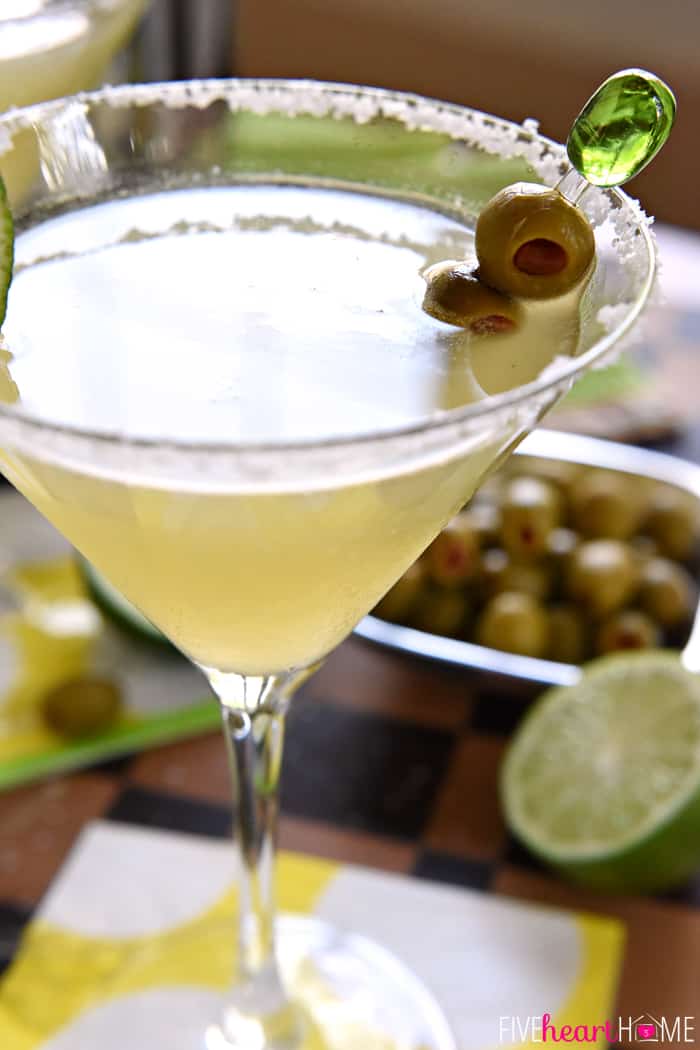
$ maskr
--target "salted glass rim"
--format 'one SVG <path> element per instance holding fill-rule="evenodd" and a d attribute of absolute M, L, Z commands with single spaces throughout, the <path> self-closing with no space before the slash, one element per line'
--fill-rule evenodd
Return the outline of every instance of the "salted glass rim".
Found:
<path fill-rule="evenodd" d="M 110 105 L 121 108 L 162 104 L 177 110 L 189 106 L 203 109 L 217 100 L 226 102 L 232 112 L 283 113 L 290 115 L 349 117 L 363 124 L 376 117 L 388 117 L 403 123 L 408 133 L 416 131 L 444 134 L 480 147 L 504 160 L 516 156 L 526 157 L 537 168 L 535 149 L 539 146 L 549 176 L 563 174 L 567 154 L 561 144 L 540 134 L 535 121 L 527 120 L 521 125 L 479 110 L 407 92 L 329 81 L 265 78 L 217 78 L 111 86 L 8 111 L 0 116 L 0 157 L 11 151 L 13 133 L 37 125 L 72 105 Z M 337 452 L 458 429 L 566 388 L 590 367 L 602 361 L 636 323 L 650 297 L 656 274 L 656 250 L 649 219 L 633 198 L 616 188 L 590 191 L 605 194 L 641 235 L 649 266 L 629 310 L 585 352 L 566 361 L 559 359 L 531 382 L 459 408 L 438 411 L 416 422 L 350 435 L 334 435 L 267 442 L 200 442 L 191 439 L 138 437 L 36 418 L 0 403 L 0 419 L 21 430 L 145 452 L 203 455 L 261 454 Z M 483 129 L 486 141 L 480 143 L 474 135 Z"/>

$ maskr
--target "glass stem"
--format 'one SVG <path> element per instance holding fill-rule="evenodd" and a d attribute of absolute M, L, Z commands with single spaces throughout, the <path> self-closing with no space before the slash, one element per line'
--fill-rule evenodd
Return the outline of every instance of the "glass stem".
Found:
<path fill-rule="evenodd" d="M 242 980 L 249 980 L 274 964 L 274 919 L 275 913 L 274 862 L 278 799 L 278 786 L 284 735 L 284 711 L 266 706 L 250 713 L 222 705 L 222 715 L 229 759 L 234 807 L 234 838 L 239 870 L 239 963 Z"/>
<path fill-rule="evenodd" d="M 238 955 L 237 976 L 224 1017 L 223 1030 L 225 1047 L 292 1050 L 300 1044 L 302 1032 L 300 1018 L 287 999 L 279 972 L 275 951 L 275 849 L 279 782 L 282 759 L 286 710 L 293 691 L 311 671 L 279 676 L 254 677 L 225 674 L 207 669 L 206 673 L 221 702 L 222 720 L 230 768 L 234 822 L 234 842 L 238 865 Z"/>

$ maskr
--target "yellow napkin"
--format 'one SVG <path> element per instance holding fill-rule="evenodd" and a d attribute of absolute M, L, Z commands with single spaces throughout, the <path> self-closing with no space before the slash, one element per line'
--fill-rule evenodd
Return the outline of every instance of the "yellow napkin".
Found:
<path fill-rule="evenodd" d="M 230 844 L 104 822 L 94 822 L 85 831 L 25 935 L 17 957 L 0 984 L 0 1048 L 6 1050 L 183 1050 L 200 1046 L 205 1023 L 215 1022 L 231 979 L 236 907 Z M 279 864 L 280 907 L 285 911 L 311 913 L 343 929 L 360 932 L 390 950 L 420 978 L 439 1002 L 454 1033 L 457 1050 L 482 1050 L 510 1045 L 530 1047 L 528 1020 L 549 1013 L 557 1026 L 603 1023 L 611 1012 L 624 938 L 618 922 L 578 915 L 292 854 L 282 854 Z M 355 1032 L 333 1044 L 365 1050 L 394 1047 L 377 1032 Z"/>

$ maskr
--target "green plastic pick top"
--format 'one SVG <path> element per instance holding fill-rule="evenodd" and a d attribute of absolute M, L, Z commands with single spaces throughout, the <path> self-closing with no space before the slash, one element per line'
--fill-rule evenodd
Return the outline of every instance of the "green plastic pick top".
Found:
<path fill-rule="evenodd" d="M 574 122 L 567 141 L 567 152 L 571 164 L 588 182 L 601 187 L 621 185 L 637 175 L 655 156 L 667 140 L 675 119 L 676 103 L 674 95 L 665 83 L 653 74 L 640 69 L 626 69 L 606 79 L 586 104 Z"/>

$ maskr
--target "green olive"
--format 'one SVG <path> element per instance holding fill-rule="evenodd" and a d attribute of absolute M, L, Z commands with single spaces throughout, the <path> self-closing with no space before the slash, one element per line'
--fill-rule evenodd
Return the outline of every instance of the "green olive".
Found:
<path fill-rule="evenodd" d="M 652 558 L 659 556 L 659 551 L 657 543 L 651 537 L 641 534 L 629 538 L 629 546 L 641 570 Z"/>
<path fill-rule="evenodd" d="M 457 588 L 475 577 L 479 570 L 479 558 L 480 546 L 478 537 L 466 515 L 462 514 L 449 523 L 435 539 L 426 552 L 425 559 L 428 574 L 433 581 L 443 587 Z"/>
<path fill-rule="evenodd" d="M 676 560 L 686 560 L 692 553 L 697 534 L 696 516 L 688 498 L 683 492 L 672 487 L 659 486 L 652 494 L 649 509 L 644 524 L 644 529 L 656 542 L 661 553 Z"/>
<path fill-rule="evenodd" d="M 505 572 L 509 564 L 508 554 L 502 548 L 491 548 L 482 553 L 479 584 L 481 592 L 487 599 L 504 590 L 501 583 Z"/>
<path fill-rule="evenodd" d="M 488 474 L 478 488 L 469 505 L 470 509 L 478 504 L 486 503 L 490 503 L 497 506 L 500 504 L 504 480 L 501 472 L 497 470 Z"/>
<path fill-rule="evenodd" d="M 426 289 L 423 301 L 423 310 L 431 316 L 445 323 L 467 329 L 476 334 L 506 333 L 517 328 L 521 322 L 522 309 L 518 303 L 484 284 L 469 268 L 467 262 L 455 260 L 446 260 L 430 267 L 424 274 Z"/>
<path fill-rule="evenodd" d="M 591 226 L 581 211 L 562 196 L 558 190 L 536 184 L 518 183 L 502 189 L 485 206 L 479 216 L 476 229 L 476 249 L 479 275 L 484 282 L 500 292 L 517 297 L 538 299 L 555 297 L 572 290 L 591 272 L 595 254 L 595 240 Z"/>
<path fill-rule="evenodd" d="M 40 708 L 44 721 L 53 731 L 70 738 L 81 738 L 101 732 L 112 726 L 118 718 L 123 708 L 121 690 L 112 680 L 96 677 L 85 677 L 71 680 L 53 688 L 42 698 Z"/>
<path fill-rule="evenodd" d="M 517 455 L 511 461 L 511 472 L 513 476 L 525 474 L 547 482 L 555 486 L 565 495 L 576 481 L 581 471 L 579 465 L 556 459 L 549 459 Z"/>
<path fill-rule="evenodd" d="M 487 604 L 477 622 L 476 629 L 476 637 L 478 644 L 491 648 L 532 657 L 540 657 L 544 655 L 548 647 L 549 627 L 548 616 L 543 607 L 531 595 L 509 592 L 505 592 L 496 596 Z"/>
<path fill-rule="evenodd" d="M 459 518 L 468 523 L 477 539 L 482 550 L 497 545 L 501 524 L 501 517 L 500 510 L 496 505 L 489 502 L 480 502 L 470 506 L 460 514 Z"/>
<path fill-rule="evenodd" d="M 501 511 L 502 515 L 501 540 L 504 547 L 516 559 L 534 559 L 545 553 L 548 534 L 557 526 L 559 519 L 559 496 L 552 486 L 540 479 L 528 477 L 519 477 L 510 481 L 504 488 Z"/>
<path fill-rule="evenodd" d="M 491 548 L 482 554 L 481 575 L 478 582 L 480 592 L 488 598 L 507 591 L 526 594 L 540 601 L 546 600 L 551 592 L 553 580 L 549 566 L 543 563 L 519 562 L 514 560 L 502 548 Z"/>
<path fill-rule="evenodd" d="M 654 648 L 660 644 L 660 633 L 654 621 L 643 612 L 636 610 L 625 610 L 614 614 L 600 625 L 596 637 L 596 650 L 600 655 L 615 651 Z"/>
<path fill-rule="evenodd" d="M 639 525 L 643 508 L 633 482 L 610 471 L 590 471 L 579 478 L 570 495 L 572 521 L 575 528 L 586 538 L 607 538 L 625 540 L 632 536 Z"/>
<path fill-rule="evenodd" d="M 585 620 L 580 611 L 572 605 L 563 604 L 552 607 L 549 611 L 550 628 L 547 655 L 549 659 L 559 662 L 573 664 L 580 664 L 586 658 L 587 638 L 587 632 Z"/>
<path fill-rule="evenodd" d="M 569 598 L 580 603 L 593 617 L 604 617 L 624 605 L 633 594 L 638 582 L 638 569 L 633 555 L 627 546 L 620 541 L 600 539 L 582 543 L 573 554 L 565 577 L 565 588 Z"/>
<path fill-rule="evenodd" d="M 581 539 L 576 532 L 566 527 L 557 527 L 551 531 L 546 540 L 546 550 L 547 560 L 557 574 L 562 575 L 566 573 L 573 554 L 578 547 Z"/>
<path fill-rule="evenodd" d="M 469 610 L 467 598 L 463 591 L 435 588 L 422 592 L 410 618 L 410 625 L 419 630 L 445 636 L 455 636 L 461 632 Z"/>
<path fill-rule="evenodd" d="M 643 610 L 659 622 L 662 626 L 670 628 L 688 621 L 694 610 L 696 599 L 696 592 L 694 584 L 688 572 L 681 566 L 664 558 L 652 558 L 641 568 L 639 603 Z"/>
<path fill-rule="evenodd" d="M 389 621 L 399 623 L 406 621 L 414 608 L 426 583 L 426 572 L 424 562 L 420 560 L 413 564 L 376 605 L 372 614 Z"/>
<path fill-rule="evenodd" d="M 546 601 L 551 592 L 553 581 L 552 572 L 545 563 L 516 562 L 506 554 L 506 560 L 497 578 L 493 580 L 491 593 L 496 594 L 506 592 L 514 592 L 528 595 L 542 602 Z"/>

